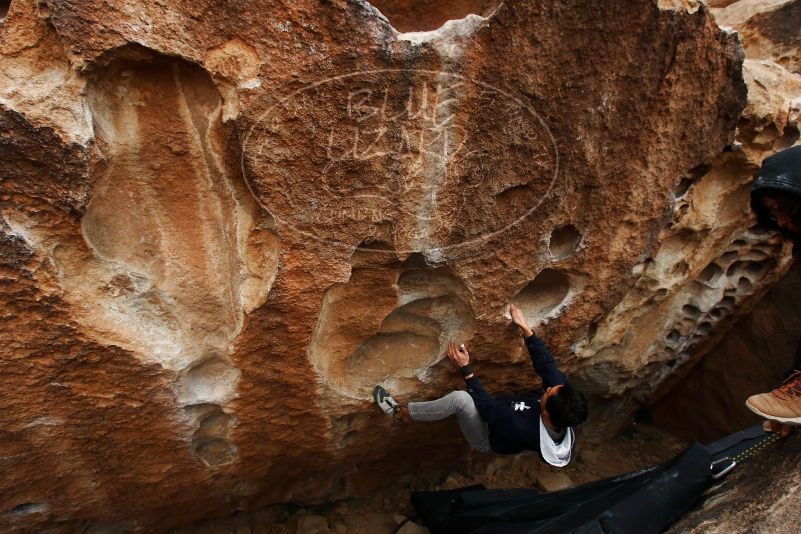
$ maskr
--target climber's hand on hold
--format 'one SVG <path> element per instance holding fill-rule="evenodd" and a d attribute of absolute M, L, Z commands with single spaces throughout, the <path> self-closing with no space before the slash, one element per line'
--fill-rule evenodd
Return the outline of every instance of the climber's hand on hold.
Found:
<path fill-rule="evenodd" d="M 510 304 L 509 311 L 511 317 L 514 324 L 516 324 L 521 330 L 525 338 L 526 337 L 530 337 L 533 333 L 523 313 L 516 305 Z"/>
<path fill-rule="evenodd" d="M 461 368 L 469 364 L 469 360 L 470 360 L 468 351 L 462 346 L 457 345 L 455 342 L 451 341 L 448 346 L 447 355 L 451 361 L 457 368 Z"/>

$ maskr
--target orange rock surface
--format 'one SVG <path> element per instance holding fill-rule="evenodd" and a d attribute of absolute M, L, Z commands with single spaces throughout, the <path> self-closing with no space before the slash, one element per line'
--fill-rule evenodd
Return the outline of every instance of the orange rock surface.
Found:
<path fill-rule="evenodd" d="M 784 92 L 789 74 L 759 63 L 743 72 L 743 51 L 735 33 L 721 30 L 703 4 L 613 0 L 591 7 L 584 2 L 449 2 L 430 10 L 353 0 L 233 2 L 12 0 L 0 27 L 0 371 L 4 380 L 0 401 L 0 530 L 107 528 L 153 531 L 280 501 L 310 503 L 369 492 L 376 484 L 418 469 L 444 469 L 467 454 L 450 425 L 432 425 L 428 431 L 394 427 L 369 404 L 371 386 L 380 381 L 403 400 L 429 398 L 460 386 L 442 351 L 449 338 L 466 342 L 477 373 L 493 393 L 528 388 L 535 381 L 519 338 L 503 314 L 516 301 L 594 402 L 587 438 L 614 432 L 683 365 L 688 365 L 784 271 L 789 249 L 779 238 L 751 229 L 747 200 L 751 172 L 795 123 Z M 766 92 L 746 108 L 746 84 Z M 739 120 L 743 146 L 731 145 Z"/>

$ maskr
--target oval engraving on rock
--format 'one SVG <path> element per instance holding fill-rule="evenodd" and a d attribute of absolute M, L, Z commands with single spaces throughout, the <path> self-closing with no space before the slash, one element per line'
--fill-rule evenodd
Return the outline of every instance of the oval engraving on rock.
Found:
<path fill-rule="evenodd" d="M 243 139 L 242 172 L 257 201 L 279 222 L 310 238 L 351 247 L 370 239 L 393 242 L 395 251 L 432 253 L 476 243 L 494 237 L 531 215 L 551 193 L 558 175 L 559 158 L 555 139 L 542 118 L 526 103 L 506 91 L 454 73 L 421 70 L 391 69 L 345 74 L 309 84 L 272 105 L 260 115 Z"/>

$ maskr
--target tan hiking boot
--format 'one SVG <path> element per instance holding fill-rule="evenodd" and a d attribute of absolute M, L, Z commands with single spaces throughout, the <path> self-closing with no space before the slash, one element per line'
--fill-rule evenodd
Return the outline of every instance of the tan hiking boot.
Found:
<path fill-rule="evenodd" d="M 755 413 L 767 419 L 787 424 L 801 425 L 801 371 L 796 371 L 785 381 L 783 385 L 769 393 L 760 394 L 749 397 L 746 402 L 746 406 Z"/>

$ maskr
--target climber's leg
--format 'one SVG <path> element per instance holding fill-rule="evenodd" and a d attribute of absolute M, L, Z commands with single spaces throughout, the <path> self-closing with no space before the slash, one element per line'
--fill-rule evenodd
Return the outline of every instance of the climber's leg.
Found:
<path fill-rule="evenodd" d="M 455 415 L 458 421 L 462 433 L 473 448 L 481 452 L 490 452 L 489 437 L 489 431 L 486 423 L 480 416 L 471 395 L 464 391 L 455 391 L 439 399 L 425 402 L 409 402 L 408 407 L 408 413 L 411 420 L 420 421 L 437 421 Z"/>

